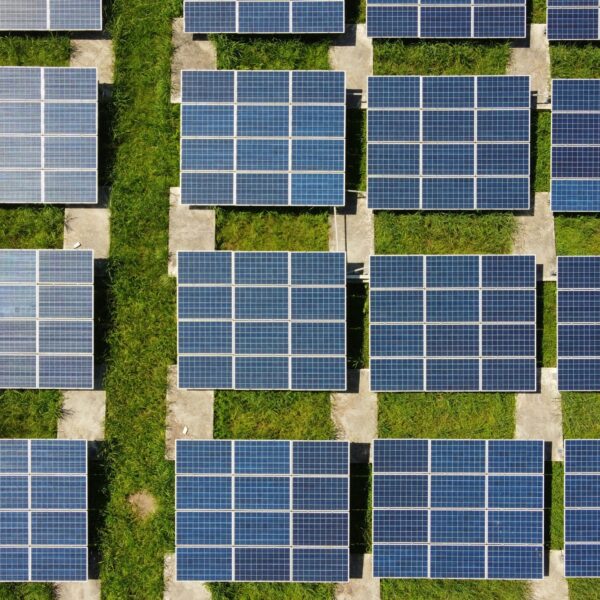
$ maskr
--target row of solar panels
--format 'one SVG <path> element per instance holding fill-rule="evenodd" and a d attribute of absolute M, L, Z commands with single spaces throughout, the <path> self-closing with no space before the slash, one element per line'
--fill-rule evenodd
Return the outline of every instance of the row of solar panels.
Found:
<path fill-rule="evenodd" d="M 176 551 L 178 580 L 336 582 L 349 580 L 349 444 L 345 441 L 176 441 Z M 373 576 L 384 578 L 537 579 L 544 577 L 544 441 L 511 440 L 444 440 L 408 439 L 373 441 Z M 600 577 L 600 440 L 565 440 L 565 572 L 567 577 Z"/>

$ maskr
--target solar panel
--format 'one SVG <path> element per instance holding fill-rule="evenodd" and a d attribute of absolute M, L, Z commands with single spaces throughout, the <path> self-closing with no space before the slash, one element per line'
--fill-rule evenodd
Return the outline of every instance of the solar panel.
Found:
<path fill-rule="evenodd" d="M 35 250 L 0 250 L 0 389 L 46 388 L 55 389 L 93 389 L 93 251 Z"/>
<path fill-rule="evenodd" d="M 558 257 L 557 315 L 558 327 L 558 387 L 560 391 L 589 391 L 600 390 L 600 257 L 592 256 L 565 257 Z"/>
<path fill-rule="evenodd" d="M 565 577 L 600 577 L 600 440 L 587 439 L 585 440 L 565 440 L 565 545 L 564 549 L 565 559 Z"/>
<path fill-rule="evenodd" d="M 599 40 L 599 33 L 600 5 L 598 0 L 549 0 L 547 7 L 547 34 L 549 40 Z"/>
<path fill-rule="evenodd" d="M 214 389 L 261 389 L 346 390 L 346 336 L 345 253 L 321 252 L 221 252 L 179 252 L 178 258 L 178 367 L 180 388 Z"/>
<path fill-rule="evenodd" d="M 498 440 L 461 440 L 392 439 L 374 441 L 373 507 L 373 536 L 374 576 L 389 578 L 539 579 L 543 577 L 544 493 L 544 445 L 542 441 Z"/>
<path fill-rule="evenodd" d="M 182 71 L 181 152 L 181 200 L 183 204 L 202 205 L 289 206 L 343 206 L 345 201 L 345 72 L 304 71 Z"/>
<path fill-rule="evenodd" d="M 29 0 L 22 2 L 15 0 L 3 0 L 0 12 L 0 30 L 9 31 L 81 31 L 102 30 L 102 0 L 81 0 L 77 2 L 70 0 Z"/>
<path fill-rule="evenodd" d="M 76 440 L 47 440 L 5 439 L 0 441 L 0 582 L 33 581 L 53 582 L 87 580 L 87 442 Z"/>
<path fill-rule="evenodd" d="M 97 76 L 95 68 L 60 68 L 0 67 L 0 203 L 97 204 Z"/>
<path fill-rule="evenodd" d="M 176 450 L 176 552 L 178 580 L 221 581 L 262 581 L 341 582 L 349 580 L 349 443 L 340 441 L 202 441 L 178 440 Z"/>
<path fill-rule="evenodd" d="M 301 33 L 305 34 L 326 33 L 344 33 L 344 0 L 274 0 L 265 1 L 243 0 L 184 0 L 184 28 L 187 33 Z"/>
<path fill-rule="evenodd" d="M 535 256 L 500 256 L 427 256 L 407 255 L 403 256 L 371 256 L 370 263 L 370 377 L 372 391 L 534 391 L 536 387 L 536 288 Z"/>
<path fill-rule="evenodd" d="M 371 209 L 414 210 L 524 210 L 529 208 L 530 81 L 528 76 L 472 77 L 418 77 L 379 76 L 368 78 L 368 204 Z"/>
<path fill-rule="evenodd" d="M 553 211 L 572 211 L 577 212 L 600 211 L 600 80 L 552 80 L 552 149 L 551 172 L 551 203 Z"/>
<path fill-rule="evenodd" d="M 520 38 L 526 37 L 526 1 L 520 0 L 447 0 L 444 4 L 438 0 L 367 0 L 367 29 L 369 37 L 380 38 Z"/>

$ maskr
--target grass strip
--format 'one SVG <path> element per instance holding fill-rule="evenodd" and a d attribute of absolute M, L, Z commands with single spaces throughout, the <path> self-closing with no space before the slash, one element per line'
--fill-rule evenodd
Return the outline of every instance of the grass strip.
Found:
<path fill-rule="evenodd" d="M 537 285 L 537 334 L 538 362 L 541 367 L 555 367 L 557 350 L 556 345 L 556 283 L 547 281 Z"/>
<path fill-rule="evenodd" d="M 568 43 L 553 43 L 550 45 L 551 75 L 552 79 L 563 78 L 596 78 L 600 70 L 600 47 L 596 43 L 584 42 L 570 42 Z"/>
<path fill-rule="evenodd" d="M 485 600 L 522 600 L 527 597 L 528 583 L 515 581 L 476 581 L 444 580 L 420 580 L 382 579 L 381 584 L 381 600 L 396 600 L 400 598 L 406 598 L 412 600 L 479 600 L 485 598 Z"/>
<path fill-rule="evenodd" d="M 556 247 L 557 256 L 566 255 L 595 255 L 600 254 L 600 215 L 593 214 L 589 215 L 581 215 L 555 214 L 554 219 Z"/>
<path fill-rule="evenodd" d="M 532 160 L 531 162 L 533 169 L 532 177 L 534 192 L 548 192 L 550 188 L 551 122 L 551 115 L 550 111 L 537 111 L 535 110 L 531 112 L 531 148 Z"/>

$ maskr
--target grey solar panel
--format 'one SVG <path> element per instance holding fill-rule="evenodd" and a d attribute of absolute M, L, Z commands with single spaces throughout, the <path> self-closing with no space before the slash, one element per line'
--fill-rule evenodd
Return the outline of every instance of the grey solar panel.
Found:
<path fill-rule="evenodd" d="M 102 0 L 27 0 L 23 1 L 13 0 L 3 0 L 0 4 L 0 31 L 89 31 L 102 29 Z"/>
<path fill-rule="evenodd" d="M 18 204 L 23 203 L 97 204 L 97 76 L 95 68 L 68 68 L 0 67 L 0 203 Z"/>
<path fill-rule="evenodd" d="M 223 581 L 278 581 L 333 582 L 347 581 L 349 573 L 349 443 L 340 441 L 204 441 L 178 440 L 176 448 L 176 548 L 178 580 Z"/>
<path fill-rule="evenodd" d="M 93 338 L 93 251 L 35 250 L 0 250 L 0 388 L 92 389 L 93 385 L 93 361 L 94 357 Z"/>

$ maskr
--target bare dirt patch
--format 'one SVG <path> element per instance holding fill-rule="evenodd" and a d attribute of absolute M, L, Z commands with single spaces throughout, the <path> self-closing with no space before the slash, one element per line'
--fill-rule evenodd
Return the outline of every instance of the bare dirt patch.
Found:
<path fill-rule="evenodd" d="M 144 490 L 133 494 L 128 497 L 128 501 L 134 513 L 139 519 L 144 520 L 153 515 L 157 509 L 157 502 L 154 496 Z"/>

